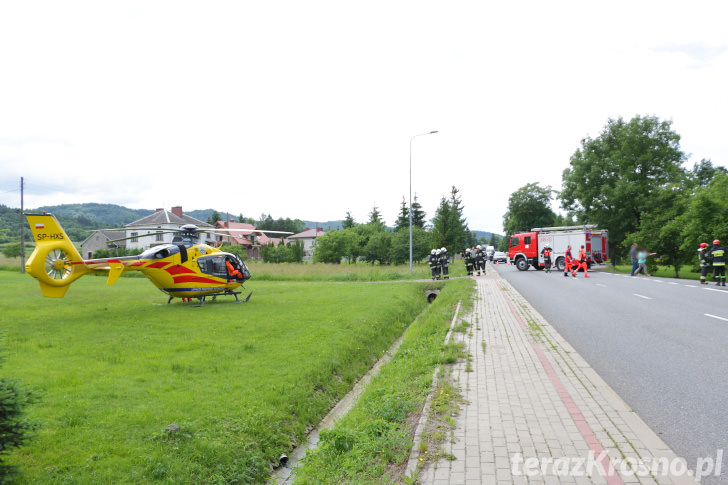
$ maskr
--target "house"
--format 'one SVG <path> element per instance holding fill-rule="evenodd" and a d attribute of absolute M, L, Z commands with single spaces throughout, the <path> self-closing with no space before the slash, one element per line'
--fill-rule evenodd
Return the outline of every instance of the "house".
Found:
<path fill-rule="evenodd" d="M 317 238 L 325 234 L 324 230 L 320 228 L 311 229 L 307 228 L 303 232 L 286 237 L 289 242 L 298 241 L 303 244 L 304 254 L 303 260 L 308 261 L 312 260 L 315 247 L 315 242 Z"/>
<path fill-rule="evenodd" d="M 150 215 L 135 221 L 124 226 L 128 240 L 126 245 L 127 249 L 146 249 L 153 246 L 171 243 L 174 236 L 173 232 L 161 232 L 178 230 L 182 225 L 192 224 L 201 229 L 213 229 L 215 226 L 183 214 L 182 206 L 175 206 L 169 211 L 160 208 Z M 211 245 L 215 244 L 213 235 L 201 233 L 199 242 Z"/>
<path fill-rule="evenodd" d="M 125 237 L 125 231 L 119 231 L 99 230 L 92 233 L 81 244 L 81 254 L 85 256 L 86 259 L 92 259 L 95 252 L 101 249 L 121 248 L 126 249 L 126 241 L 117 241 Z"/>
<path fill-rule="evenodd" d="M 231 219 L 227 222 L 219 221 L 215 223 L 215 228 L 233 230 L 227 235 L 217 233 L 215 237 L 217 245 L 222 244 L 240 245 L 244 246 L 248 258 L 258 260 L 261 258 L 260 251 L 260 247 L 271 243 L 277 246 L 281 239 L 271 239 L 266 234 L 252 231 L 258 229 L 254 225 L 246 223 L 239 223 Z"/>

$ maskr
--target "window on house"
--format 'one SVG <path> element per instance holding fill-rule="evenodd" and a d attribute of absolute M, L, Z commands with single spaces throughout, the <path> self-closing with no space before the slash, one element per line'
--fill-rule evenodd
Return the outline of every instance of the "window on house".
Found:
<path fill-rule="evenodd" d="M 156 241 L 163 241 L 163 233 L 161 232 L 157 232 L 156 235 Z"/>
<path fill-rule="evenodd" d="M 134 232 L 130 233 L 131 238 L 130 241 L 133 242 L 138 242 L 138 234 L 137 232 Z"/>

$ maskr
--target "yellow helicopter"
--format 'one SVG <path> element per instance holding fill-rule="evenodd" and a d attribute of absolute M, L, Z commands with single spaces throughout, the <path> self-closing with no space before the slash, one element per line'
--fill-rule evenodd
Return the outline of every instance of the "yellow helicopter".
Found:
<path fill-rule="evenodd" d="M 122 273 L 129 271 L 139 271 L 169 297 L 168 304 L 175 297 L 185 300 L 198 299 L 201 306 L 210 295 L 213 301 L 218 296 L 233 295 L 238 303 L 239 289 L 251 276 L 247 267 L 238 256 L 199 242 L 199 236 L 204 233 L 236 233 L 247 235 L 256 232 L 292 234 L 288 232 L 247 229 L 201 229 L 192 224 L 183 225 L 177 230 L 160 230 L 155 228 L 154 236 L 162 232 L 174 232 L 173 243 L 154 246 L 137 256 L 84 260 L 53 214 L 26 214 L 36 247 L 24 266 L 27 272 L 38 280 L 43 295 L 47 297 L 63 298 L 70 284 L 85 274 L 108 274 L 107 285 L 113 285 Z M 241 302 L 247 302 L 252 293 Z"/>

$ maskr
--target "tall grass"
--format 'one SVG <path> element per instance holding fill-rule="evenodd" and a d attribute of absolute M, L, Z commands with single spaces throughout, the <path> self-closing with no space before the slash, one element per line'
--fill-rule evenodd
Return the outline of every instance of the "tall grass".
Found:
<path fill-rule="evenodd" d="M 362 281 L 389 281 L 427 279 L 432 278 L 429 266 L 422 264 L 413 264 L 413 272 L 410 274 L 408 265 L 372 265 L 367 263 L 345 264 L 314 263 L 296 264 L 269 264 L 255 261 L 247 262 L 254 279 L 261 281 L 337 281 L 341 282 Z M 450 265 L 451 276 L 460 276 L 465 275 L 464 265 L 459 261 Z"/>
<path fill-rule="evenodd" d="M 442 353 L 445 337 L 458 300 L 463 300 L 466 310 L 470 303 L 474 282 L 468 278 L 449 282 L 429 309 L 418 318 L 406 332 L 402 344 L 393 358 L 372 381 L 351 411 L 339 420 L 333 429 L 322 433 L 318 448 L 308 454 L 302 467 L 298 470 L 296 483 L 310 484 L 329 483 L 395 483 L 410 453 L 413 432 L 412 417 L 420 411 L 431 388 L 433 371 L 443 361 Z"/>
<path fill-rule="evenodd" d="M 379 357 L 425 307 L 424 284 L 323 283 L 314 285 L 251 280 L 252 299 L 246 305 L 211 303 L 199 308 L 179 302 L 166 305 L 167 298 L 145 279 L 125 278 L 108 288 L 100 278 L 83 278 L 72 285 L 64 299 L 43 298 L 31 276 L 0 271 L 0 317 L 9 356 L 3 371 L 40 390 L 42 402 L 31 407 L 29 415 L 42 425 L 35 439 L 11 455 L 9 461 L 22 469 L 21 483 L 145 483 L 159 481 L 175 483 L 264 483 L 280 453 L 289 452 Z M 180 426 L 178 433 L 164 431 L 169 423 Z M 405 347 L 405 356 L 419 352 L 416 347 Z M 442 305 L 432 307 L 437 312 L 444 311 Z"/>

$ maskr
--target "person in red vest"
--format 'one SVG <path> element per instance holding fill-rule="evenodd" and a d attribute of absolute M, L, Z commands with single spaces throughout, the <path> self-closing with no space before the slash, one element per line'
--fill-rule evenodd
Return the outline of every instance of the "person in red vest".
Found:
<path fill-rule="evenodd" d="M 571 270 L 573 259 L 573 258 L 570 245 L 568 245 L 565 254 L 565 265 L 564 276 L 568 278 L 568 275 Z"/>
<path fill-rule="evenodd" d="M 588 278 L 587 269 L 587 260 L 584 245 L 582 245 L 579 251 L 579 259 L 576 265 L 576 269 L 572 272 L 572 276 L 576 278 L 576 273 L 581 269 L 583 269 L 585 277 Z"/>

